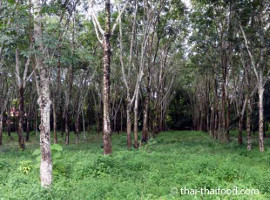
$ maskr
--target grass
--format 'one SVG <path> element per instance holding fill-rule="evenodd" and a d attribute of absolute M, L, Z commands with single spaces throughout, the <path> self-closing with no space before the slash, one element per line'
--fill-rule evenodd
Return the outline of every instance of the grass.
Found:
<path fill-rule="evenodd" d="M 68 146 L 64 145 L 60 136 L 60 143 L 63 147 L 62 155 L 60 159 L 65 169 L 54 176 L 53 188 L 45 190 L 40 187 L 39 170 L 33 166 L 38 162 L 32 154 L 38 147 L 38 138 L 32 135 L 25 151 L 20 151 L 17 147 L 15 132 L 13 136 L 16 141 L 10 141 L 4 133 L 4 144 L 0 149 L 0 200 L 13 199 L 61 199 L 65 200 L 70 199 L 74 200 L 91 199 L 108 199 L 112 200 L 129 199 L 245 199 L 270 199 L 270 159 L 269 138 L 266 139 L 266 149 L 265 153 L 260 153 L 254 137 L 253 151 L 247 153 L 246 146 L 238 146 L 234 132 L 231 144 L 223 144 L 213 140 L 206 133 L 190 131 L 177 131 L 173 132 L 163 132 L 156 138 L 151 140 L 148 145 L 144 146 L 138 150 L 126 150 L 126 140 L 125 133 L 114 134 L 112 138 L 113 156 L 102 156 L 102 135 L 94 133 L 88 134 L 87 141 L 77 145 L 73 143 Z M 198 189 L 203 188 L 212 189 L 219 188 L 234 188 L 236 187 L 246 189 L 259 189 L 260 195 L 180 195 L 180 188 Z M 20 168 L 25 166 L 29 167 L 28 173 L 24 173 Z M 71 134 L 71 141 L 75 141 L 74 134 Z"/>

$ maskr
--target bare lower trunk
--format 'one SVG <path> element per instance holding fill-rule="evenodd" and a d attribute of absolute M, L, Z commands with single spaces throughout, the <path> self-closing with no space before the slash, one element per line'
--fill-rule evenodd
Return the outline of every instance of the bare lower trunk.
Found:
<path fill-rule="evenodd" d="M 3 116 L 4 115 L 0 114 L 0 145 L 2 145 L 2 139 L 3 125 Z"/>
<path fill-rule="evenodd" d="M 250 107 L 251 109 L 250 97 L 247 101 L 247 112 L 246 110 L 247 114 L 246 124 L 247 138 L 247 150 L 251 151 L 252 147 L 251 129 L 251 111 Z"/>
<path fill-rule="evenodd" d="M 259 83 L 259 87 L 258 91 L 259 95 L 259 105 L 258 103 L 259 109 L 259 148 L 262 153 L 264 150 L 264 135 L 263 137 L 264 130 L 263 132 L 264 128 L 264 115 L 263 117 L 264 112 L 263 103 L 263 99 L 264 89 L 262 85 L 262 79 Z"/>
<path fill-rule="evenodd" d="M 12 138 L 11 133 L 11 125 L 10 127 L 11 123 L 10 112 L 8 112 L 7 121 L 7 130 L 9 138 L 13 139 Z"/>
<path fill-rule="evenodd" d="M 69 145 L 69 120 L 68 113 L 66 113 L 65 116 L 65 144 L 68 145 Z M 67 110 L 66 112 L 68 112 Z"/>
<path fill-rule="evenodd" d="M 111 32 L 110 27 L 110 9 L 111 3 L 110 5 L 110 0 L 106 0 L 105 4 L 106 24 L 104 36 L 103 41 L 103 45 L 104 55 L 103 60 L 104 64 L 103 73 L 103 133 L 104 153 L 105 155 L 110 154 L 112 153 L 111 142 L 111 133 L 110 112 L 110 56 L 111 54 L 110 37 Z"/>
<path fill-rule="evenodd" d="M 227 111 L 226 115 L 227 113 L 226 118 L 226 142 L 230 142 L 230 104 L 228 98 L 227 101 Z"/>
<path fill-rule="evenodd" d="M 148 115 L 149 101 L 149 97 L 147 96 L 144 103 L 143 118 L 143 125 L 142 136 L 142 140 L 140 141 L 144 142 L 147 142 L 148 140 Z"/>
<path fill-rule="evenodd" d="M 210 136 L 214 138 L 214 130 L 215 132 L 214 127 L 214 120 L 215 122 L 214 115 L 214 105 L 212 105 L 211 108 L 210 123 L 209 121 L 210 125 Z"/>
<path fill-rule="evenodd" d="M 120 114 L 121 112 L 121 117 L 120 124 L 121 122 L 120 127 L 120 132 L 123 132 L 123 111 L 124 113 L 123 108 L 122 106 L 121 110 Z"/>
<path fill-rule="evenodd" d="M 79 114 L 77 114 L 76 117 L 75 125 L 76 139 L 76 144 L 78 144 L 79 140 L 79 132 L 80 134 L 79 129 Z M 80 110 L 76 111 L 79 112 L 79 111 Z"/>
<path fill-rule="evenodd" d="M 117 113 L 116 116 L 114 118 L 114 125 L 113 123 L 114 127 L 113 131 L 116 132 L 117 130 Z"/>
<path fill-rule="evenodd" d="M 26 141 L 29 141 L 30 135 L 30 119 L 28 114 L 26 124 Z"/>
<path fill-rule="evenodd" d="M 86 136 L 85 123 L 84 112 L 82 107 L 82 116 L 83 130 L 83 134 L 84 142 L 86 140 Z"/>
<path fill-rule="evenodd" d="M 19 89 L 19 115 L 18 132 L 18 141 L 20 149 L 23 150 L 25 149 L 25 143 L 23 135 L 23 123 L 24 119 L 23 121 L 24 115 L 24 89 L 25 88 L 21 87 Z"/>
<path fill-rule="evenodd" d="M 148 121 L 149 115 L 148 117 L 149 105 L 149 97 L 150 89 L 149 87 L 150 77 L 147 77 L 148 81 L 147 88 L 147 92 L 144 103 L 143 114 L 143 122 L 142 137 L 141 142 L 143 142 L 147 143 L 148 141 L 149 136 L 148 129 Z M 147 75 L 150 76 L 150 74 Z"/>
<path fill-rule="evenodd" d="M 42 52 L 44 52 L 42 41 L 42 22 L 43 20 L 41 14 L 41 2 L 38 0 L 34 0 L 34 7 L 35 13 L 34 17 L 35 21 L 34 26 L 34 37 L 36 44 L 36 46 L 40 53 L 36 54 L 35 58 L 36 64 L 36 68 L 39 75 L 40 81 L 38 86 L 37 84 L 38 96 L 38 103 L 40 111 L 41 120 L 39 128 L 40 130 L 40 143 L 41 155 L 40 170 L 40 174 L 41 186 L 47 188 L 52 184 L 52 165 L 50 143 L 51 145 L 50 136 L 50 111 L 51 105 L 49 85 L 49 79 L 47 70 L 47 66 L 44 65 L 44 62 Z"/>
<path fill-rule="evenodd" d="M 134 147 L 137 148 L 138 148 L 138 104 L 139 98 L 137 93 L 136 95 L 134 109 Z"/>
<path fill-rule="evenodd" d="M 243 116 L 241 116 L 238 123 L 238 142 L 241 146 L 243 143 L 242 133 L 243 125 Z"/>
<path fill-rule="evenodd" d="M 41 78 L 40 82 L 41 88 L 40 95 L 38 101 L 38 102 L 40 109 L 41 122 L 39 127 L 40 131 L 40 137 L 41 155 L 40 172 L 41 184 L 43 187 L 47 187 L 51 185 L 52 183 L 52 162 L 51 158 L 50 141 L 50 106 L 51 102 L 49 96 L 49 80 L 47 77 L 46 70 L 42 70 L 41 73 Z"/>
<path fill-rule="evenodd" d="M 56 111 L 55 102 L 53 102 L 53 126 L 54 138 L 54 142 L 55 144 L 58 143 L 57 132 L 57 118 Z"/>
<path fill-rule="evenodd" d="M 132 144 L 131 134 L 131 130 L 132 128 L 130 113 L 131 115 L 131 106 L 129 101 L 127 104 L 127 148 L 130 149 Z"/>

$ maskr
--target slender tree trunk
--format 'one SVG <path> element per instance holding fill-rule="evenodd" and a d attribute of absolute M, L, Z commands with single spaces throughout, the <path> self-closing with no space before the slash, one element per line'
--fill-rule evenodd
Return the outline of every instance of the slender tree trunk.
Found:
<path fill-rule="evenodd" d="M 55 144 L 58 143 L 57 130 L 57 117 L 56 110 L 55 101 L 51 104 L 53 104 L 53 126 L 54 138 L 54 142 Z"/>
<path fill-rule="evenodd" d="M 40 170 L 40 174 L 41 186 L 47 188 L 52 184 L 52 165 L 51 154 L 50 143 L 51 145 L 50 136 L 50 111 L 51 105 L 49 85 L 49 79 L 48 75 L 47 68 L 44 64 L 43 57 L 42 53 L 44 52 L 42 41 L 42 22 L 43 20 L 41 14 L 41 4 L 39 0 L 34 0 L 35 19 L 34 28 L 34 36 L 37 48 L 41 53 L 36 54 L 36 68 L 38 69 L 40 81 L 39 86 L 37 86 L 39 98 L 38 96 L 38 103 L 40 111 L 41 121 L 39 128 L 40 130 L 40 139 L 41 155 Z"/>
<path fill-rule="evenodd" d="M 79 127 L 79 117 L 80 119 L 79 110 L 81 109 L 78 108 L 75 121 L 75 125 L 76 139 L 76 144 L 78 144 L 79 140 L 79 132 L 80 134 Z"/>
<path fill-rule="evenodd" d="M 69 134 L 70 136 L 69 131 L 69 114 L 67 113 L 69 113 L 68 109 L 65 113 L 65 144 L 68 145 L 69 145 Z"/>
<path fill-rule="evenodd" d="M 8 110 L 7 119 L 7 131 L 9 138 L 11 138 L 12 140 L 11 131 L 11 123 L 10 110 Z"/>
<path fill-rule="evenodd" d="M 230 103 L 228 98 L 227 101 L 227 105 L 226 120 L 226 142 L 230 142 Z"/>
<path fill-rule="evenodd" d="M 18 96 L 19 94 L 19 114 L 18 131 L 18 138 L 19 138 L 18 140 L 20 149 L 23 150 L 25 149 L 25 143 L 23 135 L 23 129 L 24 113 L 24 89 L 21 85 L 21 87 L 19 87 Z"/>
<path fill-rule="evenodd" d="M 225 77 L 222 84 L 222 109 L 221 114 L 222 112 L 221 119 L 221 124 L 220 137 L 221 135 L 220 140 L 224 142 L 226 139 L 226 131 L 225 133 L 226 129 L 226 96 L 225 81 Z"/>
<path fill-rule="evenodd" d="M 103 73 L 103 133 L 104 153 L 105 155 L 110 154 L 112 153 L 111 142 L 111 133 L 110 112 L 110 58 L 111 54 L 110 37 L 111 33 L 110 26 L 110 9 L 111 3 L 110 5 L 110 0 L 106 0 L 105 5 L 106 24 L 104 36 L 103 41 L 103 45 L 104 55 L 103 60 L 104 64 Z"/>
<path fill-rule="evenodd" d="M 144 101 L 143 116 L 143 124 L 142 137 L 141 142 L 143 142 L 147 143 L 148 141 L 149 136 L 147 135 L 149 135 L 148 130 L 148 120 L 149 116 L 148 115 L 149 107 L 150 95 L 149 97 L 150 93 L 150 69 L 148 65 L 148 70 L 146 87 L 146 96 Z"/>
<path fill-rule="evenodd" d="M 210 136 L 214 138 L 214 134 L 215 130 L 214 131 L 215 127 L 214 129 L 215 124 L 214 113 L 214 103 L 211 107 L 210 123 Z"/>
<path fill-rule="evenodd" d="M 139 94 L 138 96 L 139 92 L 140 91 L 138 91 L 135 98 L 134 111 L 134 146 L 137 150 L 138 146 L 138 108 Z"/>
<path fill-rule="evenodd" d="M 238 122 L 238 142 L 241 146 L 243 143 L 242 133 L 243 125 L 243 116 L 240 116 L 240 118 Z"/>
<path fill-rule="evenodd" d="M 4 115 L 0 114 L 0 147 L 2 144 L 2 140 L 3 126 L 3 116 Z"/>
<path fill-rule="evenodd" d="M 143 115 L 143 123 L 142 138 L 141 142 L 146 142 L 147 144 L 148 140 L 148 115 L 149 103 L 149 99 L 148 94 L 145 98 L 144 104 Z"/>
<path fill-rule="evenodd" d="M 131 113 L 131 103 L 129 102 L 127 102 L 127 148 L 130 149 L 132 145 L 131 131 L 132 127 L 131 116 L 130 117 Z"/>
<path fill-rule="evenodd" d="M 123 132 L 123 111 L 124 113 L 123 109 L 123 105 L 121 108 L 121 122 L 119 123 L 121 123 L 120 127 L 120 131 Z"/>
<path fill-rule="evenodd" d="M 49 95 L 49 79 L 47 74 L 47 70 L 44 66 L 40 73 L 40 95 L 38 101 L 38 102 L 40 109 L 41 122 L 39 127 L 40 131 L 40 138 L 41 154 L 40 175 L 41 180 L 41 184 L 43 187 L 47 187 L 51 185 L 52 183 L 52 162 L 51 157 L 50 142 L 51 144 L 50 137 L 50 105 L 51 103 Z M 37 63 L 41 61 L 38 61 L 37 59 Z"/>
<path fill-rule="evenodd" d="M 261 71 L 260 77 L 258 89 L 259 101 L 258 108 L 259 106 L 259 148 L 262 153 L 264 150 L 264 135 L 263 137 L 264 130 L 263 132 L 264 128 L 264 114 L 263 101 L 264 89 L 262 81 L 262 73 Z"/>
<path fill-rule="evenodd" d="M 83 130 L 83 136 L 85 142 L 86 140 L 86 135 L 85 122 L 84 112 L 83 107 L 81 108 L 82 116 Z"/>
<path fill-rule="evenodd" d="M 99 133 L 100 131 L 100 121 L 98 112 L 97 110 L 95 114 L 96 122 L 96 132 Z"/>
<path fill-rule="evenodd" d="M 250 151 L 251 151 L 252 147 L 251 129 L 251 111 L 250 107 L 251 109 L 250 97 L 248 97 L 247 104 L 247 111 L 246 109 L 247 114 L 246 123 L 247 139 L 247 150 Z"/>
<path fill-rule="evenodd" d="M 38 116 L 37 107 L 35 110 L 35 135 L 37 139 L 38 133 Z"/>
<path fill-rule="evenodd" d="M 30 112 L 27 117 L 26 126 L 26 141 L 29 141 L 30 135 L 30 117 L 29 116 Z"/>

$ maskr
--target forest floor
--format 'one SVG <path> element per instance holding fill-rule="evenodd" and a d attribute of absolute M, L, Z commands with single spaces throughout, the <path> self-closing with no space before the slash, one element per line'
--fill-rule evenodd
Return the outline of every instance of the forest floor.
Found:
<path fill-rule="evenodd" d="M 14 141 L 10 141 L 4 133 L 4 144 L 0 149 L 0 200 L 13 199 L 61 199 L 65 200 L 102 199 L 116 200 L 125 199 L 235 199 L 270 199 L 270 139 L 266 138 L 266 151 L 262 153 L 258 152 L 257 137 L 253 135 L 253 150 L 248 152 L 245 145 L 241 146 L 237 144 L 236 136 L 233 135 L 231 144 L 222 144 L 210 138 L 207 133 L 189 131 L 161 132 L 156 139 L 151 139 L 149 143 L 139 149 L 126 150 L 126 133 L 114 134 L 112 138 L 113 156 L 103 156 L 101 134 L 90 133 L 86 142 L 75 144 L 75 135 L 71 133 L 71 142 L 70 146 L 65 146 L 60 136 L 59 140 L 63 150 L 57 148 L 59 151 L 54 161 L 58 166 L 54 173 L 53 187 L 49 190 L 42 190 L 40 186 L 36 157 L 33 153 L 38 147 L 38 138 L 32 135 L 25 151 L 18 151 L 15 134 L 13 133 Z M 187 189 L 198 189 L 202 188 L 213 189 L 235 189 L 235 186 L 239 189 L 258 189 L 261 194 L 251 195 L 214 195 L 206 194 L 188 195 Z M 181 188 L 186 188 L 186 194 L 181 194 Z"/>

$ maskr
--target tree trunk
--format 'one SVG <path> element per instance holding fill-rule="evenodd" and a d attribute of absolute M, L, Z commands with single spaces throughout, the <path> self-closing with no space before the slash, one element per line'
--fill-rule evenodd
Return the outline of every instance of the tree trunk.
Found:
<path fill-rule="evenodd" d="M 84 111 L 82 106 L 81 110 L 82 116 L 83 130 L 83 136 L 85 142 L 86 140 L 86 135 L 85 122 Z"/>
<path fill-rule="evenodd" d="M 104 153 L 105 155 L 110 154 L 112 153 L 111 142 L 111 133 L 110 112 L 110 58 L 111 54 L 110 37 L 111 33 L 110 26 L 110 9 L 111 3 L 110 5 L 110 0 L 106 0 L 105 5 L 106 24 L 104 36 L 103 41 L 103 47 L 104 55 L 103 60 L 104 64 L 103 73 L 103 133 Z"/>
<path fill-rule="evenodd" d="M 138 105 L 139 97 L 138 95 L 139 91 L 138 91 L 135 98 L 134 111 L 134 146 L 137 150 L 138 146 Z"/>
<path fill-rule="evenodd" d="M 261 73 L 260 77 L 258 89 L 259 101 L 258 108 L 259 106 L 259 148 L 262 153 L 264 150 L 264 138 L 263 134 L 264 130 L 263 132 L 264 126 L 264 118 L 263 114 L 264 116 L 263 100 L 264 90 L 262 82 L 262 75 Z"/>
<path fill-rule="evenodd" d="M 146 95 L 144 103 L 143 116 L 143 123 L 142 138 L 141 142 L 143 142 L 147 143 L 148 141 L 148 116 L 149 102 L 149 98 L 147 93 L 147 97 Z"/>
<path fill-rule="evenodd" d="M 131 103 L 129 102 L 127 102 L 127 148 L 130 149 L 132 145 L 131 131 L 132 127 L 131 119 L 130 114 L 131 116 Z"/>
<path fill-rule="evenodd" d="M 240 118 L 238 122 L 238 142 L 241 146 L 243 143 L 242 133 L 243 123 L 243 116 L 240 116 Z"/>
<path fill-rule="evenodd" d="M 41 14 L 41 4 L 39 0 L 34 0 L 35 19 L 34 28 L 34 36 L 37 47 L 40 53 L 36 54 L 36 68 L 38 69 L 40 80 L 39 86 L 37 86 L 39 98 L 38 96 L 38 103 L 40 111 L 41 121 L 39 128 L 40 130 L 40 141 L 41 153 L 40 172 L 41 186 L 47 188 L 52 184 L 52 165 L 50 144 L 50 111 L 51 103 L 50 98 L 49 83 L 49 79 L 48 75 L 47 68 L 44 64 L 42 52 L 44 52 L 42 41 L 42 22 L 43 20 Z"/>
<path fill-rule="evenodd" d="M 227 101 L 227 107 L 226 111 L 227 109 L 226 118 L 226 142 L 230 142 L 230 103 L 228 98 Z"/>
<path fill-rule="evenodd" d="M 250 151 L 251 151 L 252 147 L 251 129 L 251 108 L 250 110 L 251 106 L 250 97 L 248 97 L 247 104 L 247 111 L 246 109 L 247 114 L 246 123 L 247 139 L 247 150 Z"/>
<path fill-rule="evenodd" d="M 143 142 L 147 143 L 148 141 L 149 136 L 148 129 L 148 117 L 149 119 L 148 113 L 149 109 L 150 93 L 150 69 L 148 65 L 147 81 L 146 86 L 146 96 L 144 101 L 143 116 L 143 125 L 142 136 L 141 143 Z"/>
<path fill-rule="evenodd" d="M 3 126 L 3 116 L 4 115 L 0 114 L 0 145 L 2 145 L 2 140 Z"/>
<path fill-rule="evenodd" d="M 46 69 L 44 66 L 40 73 L 40 95 L 38 100 L 38 104 L 40 109 L 41 122 L 39 127 L 40 131 L 40 136 L 41 156 L 40 173 L 41 183 L 42 187 L 47 187 L 51 185 L 52 183 L 52 162 L 51 157 L 50 142 L 50 106 L 51 102 L 49 96 L 49 80 Z M 41 64 L 39 60 L 37 60 L 37 64 Z"/>
<path fill-rule="evenodd" d="M 214 131 L 215 127 L 213 126 L 215 126 L 215 122 L 214 115 L 215 117 L 214 113 L 215 115 L 214 110 L 214 103 L 211 107 L 210 123 L 210 136 L 214 138 L 215 130 Z"/>
<path fill-rule="evenodd" d="M 65 113 L 65 144 L 68 145 L 69 145 L 69 114 L 67 113 L 69 113 L 68 109 Z"/>
<path fill-rule="evenodd" d="M 23 135 L 23 129 L 24 113 L 24 89 L 21 85 L 21 87 L 19 87 L 18 96 L 19 94 L 19 114 L 18 131 L 18 138 L 19 138 L 18 140 L 19 146 L 21 150 L 25 150 L 25 143 Z"/>
<path fill-rule="evenodd" d="M 123 106 L 121 106 L 121 117 L 120 124 L 121 122 L 120 127 L 120 132 L 123 132 L 123 114 L 124 110 L 123 112 Z"/>
<path fill-rule="evenodd" d="M 54 144 L 58 143 L 57 130 L 57 116 L 56 111 L 55 100 L 53 103 L 53 125 L 54 139 Z"/>
<path fill-rule="evenodd" d="M 8 110 L 7 119 L 7 124 L 6 122 L 7 126 L 7 132 L 10 139 L 13 139 L 11 135 L 11 123 L 10 110 Z"/>
<path fill-rule="evenodd" d="M 75 126 L 76 140 L 76 144 L 78 144 L 79 140 L 79 132 L 80 134 L 79 127 L 79 115 L 80 117 L 79 113 L 80 111 L 79 110 L 81 109 L 78 108 L 75 121 Z"/>
<path fill-rule="evenodd" d="M 30 117 L 29 116 L 30 112 L 27 117 L 26 126 L 26 141 L 29 141 L 30 135 Z"/>

